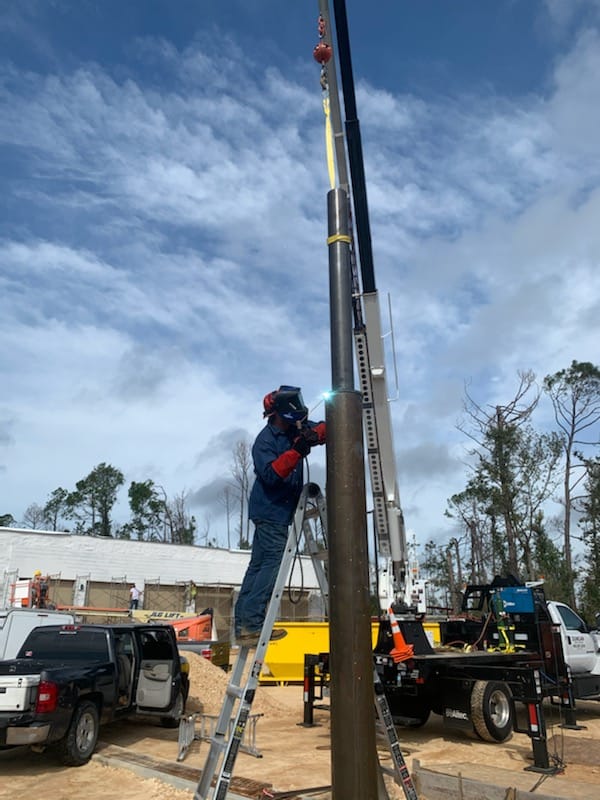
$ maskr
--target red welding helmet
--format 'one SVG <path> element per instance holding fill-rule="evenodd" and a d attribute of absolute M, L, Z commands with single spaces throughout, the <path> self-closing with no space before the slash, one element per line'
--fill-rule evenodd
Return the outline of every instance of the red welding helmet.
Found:
<path fill-rule="evenodd" d="M 263 403 L 264 411 L 263 416 L 266 417 L 272 416 L 276 412 L 275 405 L 275 397 L 277 393 L 277 389 L 265 395 L 263 399 Z"/>

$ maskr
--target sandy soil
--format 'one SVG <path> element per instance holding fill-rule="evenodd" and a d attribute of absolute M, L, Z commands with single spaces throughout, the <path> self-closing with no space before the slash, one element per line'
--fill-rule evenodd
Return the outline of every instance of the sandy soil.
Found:
<path fill-rule="evenodd" d="M 329 711 L 316 709 L 314 727 L 303 727 L 302 686 L 260 686 L 251 713 L 261 715 L 256 724 L 256 745 L 262 754 L 261 759 L 240 751 L 235 766 L 235 777 L 265 782 L 278 791 L 328 785 L 331 779 Z M 144 779 L 127 769 L 105 766 L 96 756 L 82 768 L 66 768 L 58 764 L 50 752 L 34 753 L 21 747 L 13 750 L 0 752 L 0 799 L 5 800 L 41 793 L 45 800 L 189 800 L 193 793 L 176 789 L 160 778 Z M 471 764 L 474 770 L 478 764 L 495 768 L 501 785 L 516 785 L 517 779 L 532 788 L 541 776 L 523 770 L 532 762 L 532 747 L 527 735 L 517 734 L 504 745 L 492 745 L 475 740 L 465 733 L 445 730 L 439 717 L 433 717 L 422 729 L 398 729 L 402 750 L 410 769 L 416 757 L 422 765 L 448 772 L 467 774 Z M 568 762 L 564 773 L 544 779 L 543 793 L 551 796 L 553 786 L 558 795 L 569 797 L 563 792 L 573 779 L 585 786 L 590 785 L 589 800 L 596 798 L 600 772 L 600 704 L 583 702 L 578 708 L 578 721 L 587 727 L 579 731 L 565 731 L 558 727 L 558 718 L 548 709 L 547 720 L 550 756 Z M 155 721 L 131 719 L 103 727 L 98 752 L 108 745 L 176 764 L 178 751 L 178 731 L 161 728 Z M 191 693 L 187 711 L 217 716 L 222 702 L 228 676 L 200 657 L 189 653 L 191 669 Z M 209 746 L 205 741 L 193 741 L 182 764 L 197 769 L 203 768 Z M 393 766 L 384 739 L 380 743 L 380 759 L 384 768 Z M 402 800 L 405 794 L 387 778 L 390 800 Z"/>

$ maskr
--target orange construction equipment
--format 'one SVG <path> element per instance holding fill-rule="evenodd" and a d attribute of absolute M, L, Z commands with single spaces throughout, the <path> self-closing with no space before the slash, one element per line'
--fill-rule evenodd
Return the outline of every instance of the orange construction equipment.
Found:
<path fill-rule="evenodd" d="M 169 620 L 169 624 L 175 629 L 177 641 L 185 643 L 206 641 L 213 639 L 213 616 L 211 611 L 194 617 L 188 617 L 177 620 Z"/>
<path fill-rule="evenodd" d="M 388 610 L 388 611 L 394 643 L 394 647 L 390 653 L 395 663 L 401 662 L 413 657 L 414 653 L 414 646 L 407 644 L 402 633 L 401 632 L 397 620 L 391 607 Z"/>

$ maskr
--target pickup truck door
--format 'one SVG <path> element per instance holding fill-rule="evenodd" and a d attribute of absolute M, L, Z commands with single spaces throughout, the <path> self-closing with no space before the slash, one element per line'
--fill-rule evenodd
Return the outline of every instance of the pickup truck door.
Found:
<path fill-rule="evenodd" d="M 178 653 L 166 629 L 153 628 L 139 632 L 139 641 L 141 657 L 139 674 L 136 693 L 136 701 L 138 708 L 165 710 L 171 707 L 174 701 L 173 694 L 173 681 L 176 665 L 175 658 L 179 658 Z"/>
<path fill-rule="evenodd" d="M 593 671 L 596 659 L 594 641 L 585 623 L 569 606 L 556 602 L 549 604 L 559 617 L 553 621 L 560 623 L 565 659 L 574 674 Z"/>

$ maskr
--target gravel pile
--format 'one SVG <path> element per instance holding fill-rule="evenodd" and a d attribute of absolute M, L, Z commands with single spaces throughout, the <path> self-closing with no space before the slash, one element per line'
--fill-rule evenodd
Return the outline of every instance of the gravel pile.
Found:
<path fill-rule="evenodd" d="M 190 713 L 197 712 L 209 715 L 219 715 L 225 696 L 225 692 L 231 676 L 200 655 L 187 651 L 185 655 L 190 664 L 190 692 L 186 707 L 186 711 Z M 271 687 L 259 686 L 252 707 L 252 713 L 267 714 L 271 717 L 278 717 L 289 716 L 289 708 L 268 694 Z"/>

